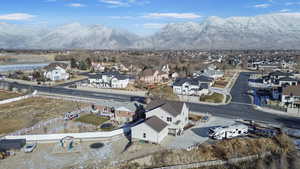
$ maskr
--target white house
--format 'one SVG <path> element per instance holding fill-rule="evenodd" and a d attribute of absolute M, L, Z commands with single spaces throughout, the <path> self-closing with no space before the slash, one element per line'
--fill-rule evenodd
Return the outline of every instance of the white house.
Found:
<path fill-rule="evenodd" d="M 66 80 L 70 78 L 69 73 L 66 72 L 66 68 L 65 70 L 64 68 L 60 66 L 55 66 L 57 67 L 51 67 L 47 68 L 45 72 L 44 71 L 44 76 L 46 79 L 50 79 L 52 81 Z"/>
<path fill-rule="evenodd" d="M 213 78 L 214 79 L 218 79 L 223 77 L 224 76 L 224 72 L 220 70 L 211 69 L 207 68 L 209 69 L 205 69 L 202 75 L 206 76 L 207 77 Z"/>
<path fill-rule="evenodd" d="M 200 77 L 192 78 L 177 78 L 173 84 L 173 93 L 174 93 L 178 95 L 199 95 L 206 94 L 209 92 L 209 88 L 213 85 L 214 80 L 211 78 L 204 76 L 198 76 Z"/>
<path fill-rule="evenodd" d="M 152 117 L 147 118 L 144 122 L 131 128 L 131 132 L 133 139 L 143 140 L 146 141 L 159 144 L 168 134 L 168 124 L 163 121 L 157 117 L 156 116 L 152 116 Z"/>
<path fill-rule="evenodd" d="M 126 88 L 128 85 L 130 81 L 130 79 L 128 76 L 119 74 L 120 73 L 114 72 L 107 72 L 105 73 L 100 74 L 90 77 L 89 79 L 89 83 L 94 86 L 101 88 Z"/>
<path fill-rule="evenodd" d="M 146 118 L 153 117 L 151 116 L 156 116 L 168 124 L 169 133 L 172 134 L 179 135 L 183 132 L 183 128 L 188 124 L 188 117 L 189 109 L 185 103 L 181 102 L 169 101 L 158 100 L 150 103 L 146 108 L 147 112 L 146 113 Z"/>
<path fill-rule="evenodd" d="M 167 134 L 171 134 L 176 136 L 182 134 L 185 126 L 187 126 L 189 121 L 188 117 L 189 109 L 185 103 L 181 102 L 170 101 L 162 100 L 157 100 L 150 103 L 146 108 L 146 120 L 142 123 L 136 126 L 131 129 L 132 133 L 132 139 L 139 139 L 147 141 L 156 143 L 160 143 Z"/>

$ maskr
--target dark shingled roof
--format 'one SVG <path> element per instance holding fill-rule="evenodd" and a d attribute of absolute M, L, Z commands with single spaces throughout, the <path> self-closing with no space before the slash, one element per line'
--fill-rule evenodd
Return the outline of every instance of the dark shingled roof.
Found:
<path fill-rule="evenodd" d="M 158 108 L 158 107 L 169 113 L 175 117 L 176 117 L 180 114 L 181 114 L 184 103 L 182 102 L 171 101 L 163 100 L 156 100 L 154 101 L 153 101 L 149 104 L 147 105 L 146 110 L 148 111 Z"/>
<path fill-rule="evenodd" d="M 199 81 L 199 82 L 206 83 L 204 82 L 210 83 L 214 81 L 213 78 L 207 77 L 202 75 L 195 78 L 195 79 Z"/>
<path fill-rule="evenodd" d="M 145 124 L 146 124 L 157 132 L 161 132 L 162 130 L 168 126 L 168 124 L 160 119 L 156 116 L 151 116 L 153 117 L 150 117 L 145 120 Z"/>
<path fill-rule="evenodd" d="M 274 71 L 276 72 L 272 72 L 268 75 L 273 76 L 292 76 L 293 74 L 294 73 L 289 73 L 278 71 Z"/>
<path fill-rule="evenodd" d="M 284 78 L 280 78 L 279 81 L 293 81 L 291 82 L 298 81 L 296 79 L 289 77 L 282 77 Z"/>

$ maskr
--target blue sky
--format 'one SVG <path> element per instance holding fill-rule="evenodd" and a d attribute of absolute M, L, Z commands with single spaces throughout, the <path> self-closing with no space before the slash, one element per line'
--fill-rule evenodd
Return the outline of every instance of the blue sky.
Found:
<path fill-rule="evenodd" d="M 1 0 L 0 5 L 0 22 L 20 24 L 30 24 L 37 25 L 54 26 L 76 22 L 83 24 L 100 24 L 114 28 L 120 28 L 143 35 L 148 35 L 158 30 L 168 23 L 193 21 L 194 22 L 200 22 L 204 19 L 210 16 L 228 17 L 233 16 L 252 16 L 264 14 L 283 12 L 300 12 L 300 0 L 22 0 Z"/>

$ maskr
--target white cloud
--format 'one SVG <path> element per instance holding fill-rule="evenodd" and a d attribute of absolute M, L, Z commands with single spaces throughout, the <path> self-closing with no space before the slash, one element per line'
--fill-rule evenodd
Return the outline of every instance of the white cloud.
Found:
<path fill-rule="evenodd" d="M 159 23 L 147 23 L 143 24 L 143 27 L 147 29 L 158 29 L 162 28 L 167 24 Z"/>
<path fill-rule="evenodd" d="M 35 17 L 36 16 L 25 13 L 10 13 L 12 14 L 8 14 L 0 15 L 0 20 L 16 20 L 14 21 L 23 20 L 27 20 L 31 19 Z"/>
<path fill-rule="evenodd" d="M 169 18 L 184 19 L 196 19 L 201 17 L 200 15 L 193 13 L 150 13 L 146 15 L 143 17 L 150 18 Z"/>
<path fill-rule="evenodd" d="M 133 5 L 143 5 L 151 3 L 149 2 L 151 1 L 143 0 L 97 0 L 101 3 L 103 3 L 109 5 L 108 7 L 129 7 Z"/>
<path fill-rule="evenodd" d="M 282 13 L 286 13 L 292 11 L 289 9 L 283 9 L 278 12 Z"/>
<path fill-rule="evenodd" d="M 85 7 L 86 5 L 79 3 L 73 3 L 69 4 L 66 6 L 78 8 L 79 7 Z"/>
<path fill-rule="evenodd" d="M 300 2 L 288 2 L 284 4 L 287 6 L 300 5 Z"/>
<path fill-rule="evenodd" d="M 111 5 L 111 8 L 113 6 L 118 7 L 125 6 L 129 6 L 129 3 L 117 0 L 99 0 L 99 2 L 104 3 L 110 5 Z"/>
<path fill-rule="evenodd" d="M 253 6 L 255 8 L 267 8 L 271 6 L 270 4 L 258 4 Z"/>

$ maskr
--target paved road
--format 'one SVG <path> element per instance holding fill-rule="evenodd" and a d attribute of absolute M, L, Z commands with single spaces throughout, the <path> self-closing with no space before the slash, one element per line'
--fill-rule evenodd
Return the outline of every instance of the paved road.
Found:
<path fill-rule="evenodd" d="M 208 112 L 216 116 L 224 117 L 239 118 L 249 120 L 264 121 L 274 123 L 281 124 L 286 127 L 296 128 L 300 129 L 300 118 L 290 117 L 279 115 L 264 112 L 255 110 L 251 104 L 251 98 L 246 94 L 249 89 L 247 81 L 251 73 L 242 72 L 238 78 L 236 82 L 231 91 L 232 98 L 232 102 L 227 105 L 218 106 L 214 106 L 194 104 L 190 104 L 191 110 L 196 111 Z"/>
<path fill-rule="evenodd" d="M 248 90 L 247 80 L 250 74 L 242 72 L 238 78 L 234 86 L 231 91 L 232 98 L 232 103 L 227 105 L 217 106 L 208 105 L 193 103 L 188 103 L 192 111 L 203 112 L 208 112 L 215 116 L 230 118 L 244 119 L 248 120 L 263 121 L 274 123 L 281 124 L 286 127 L 288 127 L 300 129 L 300 118 L 290 117 L 279 115 L 272 114 L 259 111 L 255 110 L 251 104 L 251 100 L 246 93 Z M 32 86 L 33 89 L 43 92 L 76 96 L 89 98 L 96 99 L 100 99 L 113 100 L 121 102 L 126 102 L 131 101 L 136 98 L 142 98 L 138 96 L 132 96 L 117 94 L 111 94 L 96 92 L 84 91 L 68 89 L 60 87 L 50 87 Z M 22 88 L 28 88 L 31 86 L 27 85 L 17 84 L 16 83 L 12 85 Z"/>

